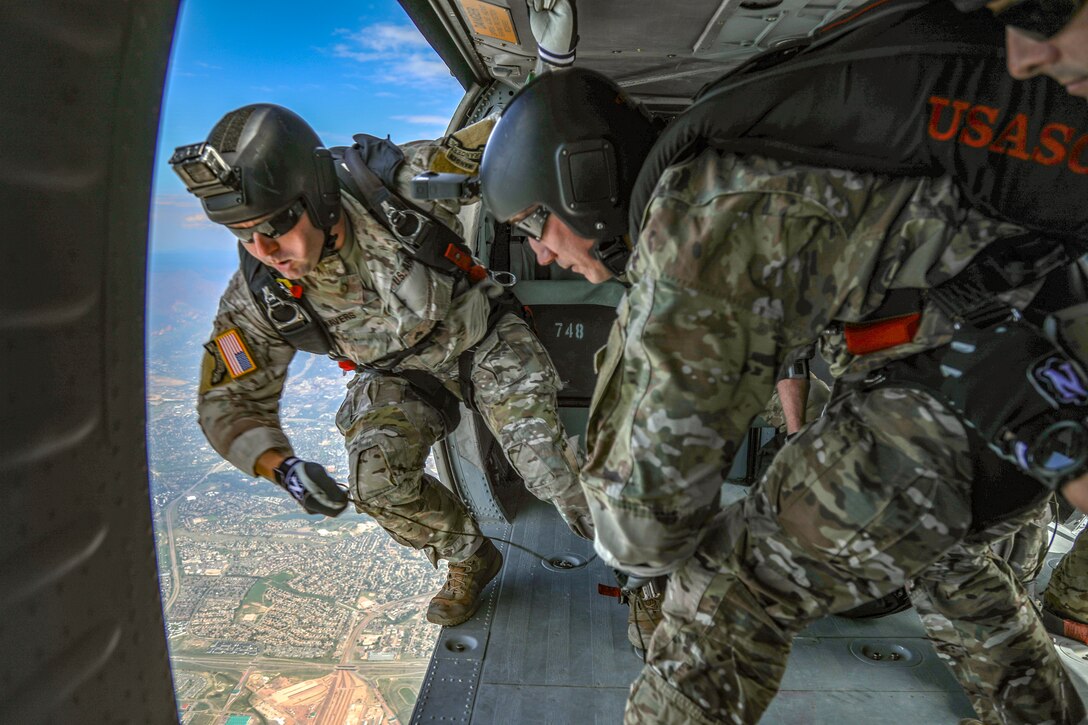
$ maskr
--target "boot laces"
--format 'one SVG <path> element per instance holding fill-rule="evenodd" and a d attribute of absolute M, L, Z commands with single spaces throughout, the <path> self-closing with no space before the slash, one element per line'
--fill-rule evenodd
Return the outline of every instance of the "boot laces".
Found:
<path fill-rule="evenodd" d="M 465 593 L 468 588 L 468 580 L 472 574 L 483 570 L 485 562 L 483 556 L 473 556 L 463 562 L 457 563 L 450 563 L 448 566 L 447 579 L 442 590 L 455 594 Z"/>

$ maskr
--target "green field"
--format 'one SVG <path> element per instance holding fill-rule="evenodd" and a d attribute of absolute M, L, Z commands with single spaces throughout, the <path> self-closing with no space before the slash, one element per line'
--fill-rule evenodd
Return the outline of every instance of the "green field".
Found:
<path fill-rule="evenodd" d="M 247 593 L 242 602 L 242 608 L 249 604 L 264 604 L 264 595 L 270 585 L 285 585 L 294 575 L 288 572 L 281 572 L 270 577 L 257 581 L 250 589 Z"/>
<path fill-rule="evenodd" d="M 377 678 L 376 685 L 389 705 L 395 712 L 399 721 L 403 723 L 409 723 L 425 673 L 415 675 Z"/>

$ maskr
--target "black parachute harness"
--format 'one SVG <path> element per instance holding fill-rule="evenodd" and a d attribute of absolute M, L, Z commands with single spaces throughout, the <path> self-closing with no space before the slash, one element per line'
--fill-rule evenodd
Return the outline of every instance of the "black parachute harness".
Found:
<path fill-rule="evenodd" d="M 455 279 L 477 284 L 489 275 L 488 270 L 475 262 L 469 249 L 449 227 L 392 191 L 397 170 L 404 161 L 403 152 L 391 141 L 360 133 L 351 147 L 338 147 L 331 150 L 338 181 L 354 199 L 358 199 L 394 237 L 409 258 Z M 241 267 L 251 293 L 266 318 L 281 337 L 296 349 L 331 357 L 345 372 L 359 369 L 402 377 L 419 397 L 440 413 L 445 434 L 452 432 L 459 425 L 461 400 L 435 377 L 424 371 L 396 368 L 402 361 L 424 349 L 430 342 L 431 332 L 410 346 L 362 365 L 339 355 L 322 321 L 304 297 L 302 286 L 276 276 L 274 271 L 251 255 L 239 244 Z M 529 319 L 529 309 L 519 302 L 506 283 L 503 294 L 492 299 L 485 337 L 505 314 L 512 313 L 524 319 Z M 461 354 L 458 361 L 458 376 L 464 404 L 477 413 L 470 373 L 478 343 Z M 323 256 L 332 252 L 326 243 Z"/>
<path fill-rule="evenodd" d="M 515 548 L 526 552 L 544 563 L 562 568 L 563 562 L 555 561 L 553 557 L 549 557 L 523 545 L 498 537 L 484 534 L 441 529 L 418 521 L 408 516 L 384 507 L 374 506 L 364 503 L 355 497 L 349 492 L 347 496 L 348 500 L 365 513 L 373 517 L 375 512 L 392 515 L 434 532 L 475 538 L 488 539 L 507 544 Z M 595 553 L 585 561 L 587 565 L 599 556 Z"/>
<path fill-rule="evenodd" d="M 972 532 L 1027 509 L 1074 478 L 1088 472 L 1088 377 L 1080 360 L 1065 349 L 1045 315 L 1048 310 L 1015 310 L 996 294 L 1035 283 L 1061 288 L 1062 308 L 1085 301 L 1069 298 L 1071 286 L 1063 272 L 1080 273 L 1078 265 L 1062 245 L 1027 234 L 992 244 L 955 277 L 928 290 L 908 290 L 916 296 L 919 310 L 928 300 L 953 322 L 953 335 L 949 344 L 888 363 L 859 381 L 847 382 L 843 387 L 870 390 L 892 386 L 918 389 L 937 397 L 961 420 L 967 432 L 976 468 L 973 480 L 986 483 L 972 488 Z M 880 319 L 881 308 L 869 317 Z"/>

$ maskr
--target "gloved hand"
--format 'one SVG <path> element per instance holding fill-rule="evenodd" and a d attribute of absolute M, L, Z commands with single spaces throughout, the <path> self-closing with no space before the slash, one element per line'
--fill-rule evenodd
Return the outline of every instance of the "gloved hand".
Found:
<path fill-rule="evenodd" d="M 527 0 L 531 29 L 538 46 L 538 55 L 546 64 L 556 67 L 566 67 L 574 64 L 577 41 L 577 30 L 576 13 L 573 0 Z"/>
<path fill-rule="evenodd" d="M 593 541 L 595 529 L 584 494 L 579 487 L 574 495 L 567 497 L 561 497 L 553 499 L 553 503 L 563 519 L 574 534 L 586 540 Z"/>
<path fill-rule="evenodd" d="M 320 464 L 301 460 L 292 456 L 284 460 L 274 471 L 276 482 L 298 501 L 307 512 L 312 514 L 317 513 L 332 517 L 338 516 L 347 506 L 348 500 L 346 491 L 337 484 Z"/>
<path fill-rule="evenodd" d="M 613 572 L 617 579 L 623 592 L 628 593 L 635 592 L 653 580 L 653 577 L 643 577 L 630 574 L 618 569 L 613 569 Z"/>

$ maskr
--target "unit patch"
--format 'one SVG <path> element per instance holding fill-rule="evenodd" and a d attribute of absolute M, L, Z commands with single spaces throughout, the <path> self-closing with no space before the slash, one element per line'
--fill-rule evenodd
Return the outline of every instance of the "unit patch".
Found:
<path fill-rule="evenodd" d="M 228 380 L 227 370 L 215 342 L 209 341 L 204 346 L 206 353 L 202 360 L 199 392 L 202 394 Z"/>
<path fill-rule="evenodd" d="M 440 148 L 428 165 L 429 170 L 437 172 L 477 174 L 485 145 L 497 121 L 494 116 L 489 116 L 451 134 L 444 139 Z"/>
<path fill-rule="evenodd" d="M 215 338 L 215 343 L 230 375 L 235 379 L 258 369 L 246 345 L 240 330 L 236 329 L 231 329 Z"/>

